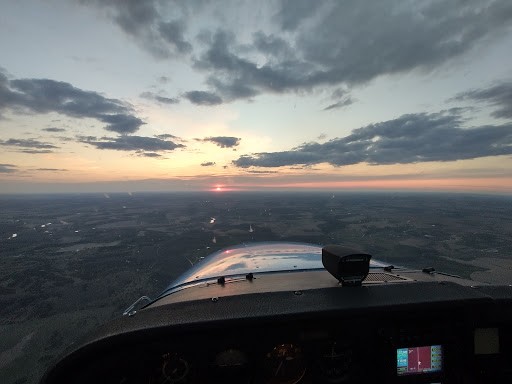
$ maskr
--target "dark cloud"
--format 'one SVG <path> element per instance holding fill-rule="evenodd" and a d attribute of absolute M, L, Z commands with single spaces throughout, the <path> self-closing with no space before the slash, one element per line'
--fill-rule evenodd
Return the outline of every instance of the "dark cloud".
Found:
<path fill-rule="evenodd" d="M 96 141 L 99 139 L 95 136 L 87 135 L 77 135 L 76 138 L 77 141 L 84 142 L 92 141 Z"/>
<path fill-rule="evenodd" d="M 483 89 L 471 90 L 460 94 L 451 100 L 464 100 L 483 101 L 497 108 L 491 115 L 498 118 L 512 119 L 512 82 L 511 80 Z"/>
<path fill-rule="evenodd" d="M 59 136 L 55 138 L 57 139 L 64 143 L 66 142 L 70 142 L 74 141 L 74 138 L 71 137 Z"/>
<path fill-rule="evenodd" d="M 62 128 L 52 127 L 48 127 L 50 128 L 44 128 L 41 130 L 48 132 L 65 132 L 66 130 Z"/>
<path fill-rule="evenodd" d="M 125 112 L 127 108 L 119 100 L 107 99 L 96 92 L 86 91 L 73 87 L 71 84 L 47 79 L 15 79 L 2 84 L 2 97 L 0 106 L 5 107 L 24 107 L 34 112 L 40 113 L 57 112 L 74 117 L 96 117 L 101 116 L 106 113 Z"/>
<path fill-rule="evenodd" d="M 349 97 L 332 104 L 328 106 L 323 109 L 324 111 L 342 108 L 350 105 L 354 103 L 353 99 Z"/>
<path fill-rule="evenodd" d="M 192 51 L 192 45 L 184 39 L 185 23 L 181 20 L 175 20 L 173 21 L 161 22 L 158 27 L 158 30 L 163 40 L 175 48 L 176 51 L 180 53 L 188 53 Z"/>
<path fill-rule="evenodd" d="M 356 83 L 364 82 L 384 73 L 393 73 L 418 69 L 429 69 L 469 50 L 493 35 L 508 28 L 512 19 L 512 4 L 507 0 L 488 1 L 484 7 L 480 0 L 470 0 L 462 2 L 428 2 L 418 1 L 406 6 L 394 0 L 385 0 L 374 3 L 350 0 L 341 2 L 323 3 L 326 11 L 321 18 L 312 21 L 311 27 L 300 29 L 296 39 L 299 49 L 307 61 L 324 70 L 315 74 L 316 81 L 332 80 L 337 82 Z M 285 4 L 284 12 L 294 13 L 294 2 Z"/>
<path fill-rule="evenodd" d="M 61 172 L 68 171 L 67 169 L 51 168 L 37 168 L 36 171 L 40 171 L 57 172 Z"/>
<path fill-rule="evenodd" d="M 241 138 L 231 137 L 221 136 L 217 136 L 219 137 L 209 137 L 202 139 L 196 139 L 197 141 L 210 142 L 211 142 L 222 148 L 230 148 L 238 146 L 240 142 Z"/>
<path fill-rule="evenodd" d="M 141 125 L 145 124 L 142 120 L 134 116 L 130 115 L 118 114 L 113 115 L 104 115 L 100 118 L 104 122 L 109 124 L 103 128 L 107 129 L 105 130 L 116 132 L 122 134 L 130 134 L 138 131 Z"/>
<path fill-rule="evenodd" d="M 155 152 L 142 152 L 138 154 L 139 156 L 143 157 L 156 158 L 161 157 L 163 156 Z"/>
<path fill-rule="evenodd" d="M 221 97 L 214 93 L 203 91 L 189 91 L 184 94 L 184 97 L 194 104 L 204 106 L 212 106 L 222 104 L 223 101 Z"/>
<path fill-rule="evenodd" d="M 42 154 L 53 153 L 54 151 L 47 149 L 43 149 L 39 150 L 35 149 L 22 149 L 24 150 L 19 150 L 18 152 L 30 154 Z"/>
<path fill-rule="evenodd" d="M 79 0 L 83 3 L 93 4 L 101 9 L 144 49 L 161 58 L 173 56 L 192 57 L 194 68 L 205 73 L 205 83 L 213 88 L 206 94 L 190 93 L 187 98 L 194 103 L 201 105 L 215 105 L 228 101 L 251 98 L 263 93 L 308 92 L 317 87 L 341 87 L 348 89 L 368 82 L 382 75 L 430 70 L 506 34 L 512 22 L 512 3 L 508 0 L 423 1 L 419 0 L 404 3 L 394 0 L 380 0 L 376 3 L 356 0 L 336 1 L 284 0 L 274 2 L 278 9 L 270 15 L 255 3 L 234 2 L 224 6 L 221 18 L 213 11 L 210 2 L 199 1 L 173 2 L 127 0 Z M 266 25 L 249 37 L 236 30 L 230 30 L 230 26 L 239 24 L 239 15 L 253 12 L 255 20 L 269 16 L 273 22 L 271 28 Z M 197 20 L 198 28 L 210 28 L 201 31 L 195 48 L 187 36 L 188 26 Z M 241 9 L 250 5 L 251 10 Z"/>
<path fill-rule="evenodd" d="M 302 0 L 282 0 L 278 11 L 276 15 L 276 18 L 281 25 L 281 28 L 286 31 L 295 30 L 300 24 L 304 20 L 315 16 L 316 12 L 321 6 L 322 2 L 318 1 Z"/>
<path fill-rule="evenodd" d="M 13 173 L 17 171 L 17 166 L 12 164 L 0 164 L 0 173 Z"/>
<path fill-rule="evenodd" d="M 255 49 L 259 51 L 265 55 L 269 58 L 276 60 L 285 60 L 293 56 L 293 49 L 287 41 L 280 37 L 266 34 L 260 31 L 261 32 L 256 32 L 253 36 L 253 44 Z"/>
<path fill-rule="evenodd" d="M 81 90 L 68 83 L 45 79 L 22 79 L 8 80 L 6 75 L 0 72 L 0 113 L 4 110 L 10 110 L 20 113 L 47 113 L 54 112 L 76 118 L 92 118 L 107 124 L 104 129 L 122 134 L 136 132 L 144 122 L 133 115 L 131 106 L 117 99 L 109 99 L 95 92 Z"/>
<path fill-rule="evenodd" d="M 0 146 L 6 146 L 17 147 L 37 149 L 55 149 L 60 148 L 52 144 L 33 139 L 10 139 L 6 140 L 0 140 Z"/>
<path fill-rule="evenodd" d="M 273 174 L 278 173 L 278 171 L 262 170 L 246 170 L 246 173 L 257 174 Z"/>
<path fill-rule="evenodd" d="M 223 95 L 224 99 L 217 95 L 218 97 L 219 104 L 226 100 L 230 101 L 238 99 L 250 99 L 254 96 L 256 96 L 261 92 L 255 88 L 251 85 L 246 82 L 241 78 L 236 79 L 232 79 L 229 81 L 224 81 L 217 77 L 210 76 L 207 82 L 220 94 Z"/>
<path fill-rule="evenodd" d="M 227 31 L 219 29 L 211 38 L 208 48 L 195 62 L 196 68 L 210 72 L 208 83 L 229 100 L 251 97 L 265 91 L 278 93 L 312 87 L 313 83 L 309 79 L 311 72 L 314 68 L 309 64 L 294 57 L 280 58 L 273 56 L 271 47 L 266 47 L 270 57 L 264 65 L 260 65 L 250 59 L 238 55 L 236 51 L 236 43 L 234 35 Z M 265 40 L 285 44 L 287 43 L 283 40 L 271 35 L 265 35 Z M 256 34 L 255 39 L 262 40 L 261 35 Z M 286 51 L 295 52 L 290 47 Z"/>
<path fill-rule="evenodd" d="M 171 134 L 161 134 L 159 135 L 155 135 L 155 137 L 165 140 L 170 139 L 180 140 L 182 139 L 176 136 Z"/>
<path fill-rule="evenodd" d="M 207 47 L 195 60 L 195 68 L 206 72 L 207 81 L 224 100 L 253 97 L 258 94 L 265 93 L 307 92 L 316 87 L 342 86 L 348 88 L 363 84 L 384 74 L 404 73 L 415 70 L 428 71 L 506 32 L 512 21 L 512 3 L 508 0 L 499 0 L 488 2 L 483 7 L 480 0 L 470 0 L 463 2 L 414 2 L 407 6 L 393 0 L 383 0 L 376 3 L 351 0 L 331 2 L 282 1 L 280 10 L 276 14 L 281 29 L 288 32 L 271 34 L 255 33 L 250 43 L 242 50 L 233 31 L 219 29 L 201 40 Z"/>
<path fill-rule="evenodd" d="M 103 9 L 106 9 L 109 16 L 124 32 L 130 36 L 143 48 L 158 58 L 162 58 L 180 54 L 185 54 L 192 51 L 192 46 L 185 37 L 186 28 L 186 24 L 180 14 L 186 11 L 186 2 L 162 2 L 155 0 L 143 0 L 145 1 L 133 0 L 120 1 L 114 0 L 79 0 L 85 4 L 93 4 Z M 167 5 L 174 17 L 170 20 L 165 15 Z"/>
<path fill-rule="evenodd" d="M 260 167 L 274 167 L 298 165 L 308 166 L 321 163 L 328 163 L 335 166 L 341 166 L 362 163 L 368 163 L 373 165 L 414 163 L 434 161 L 451 161 L 512 154 L 512 123 L 498 126 L 490 125 L 468 129 L 462 127 L 464 121 L 459 115 L 446 113 L 435 114 L 408 114 L 393 120 L 369 125 L 355 130 L 347 137 L 334 139 L 324 143 L 310 142 L 284 152 L 267 152 L 241 156 L 233 162 L 237 167 L 245 168 L 253 166 Z"/>
<path fill-rule="evenodd" d="M 337 88 L 339 89 L 336 89 L 332 92 L 331 97 L 333 100 L 345 98 L 348 94 L 348 91 L 342 88 Z"/>
<path fill-rule="evenodd" d="M 216 164 L 215 162 L 208 161 L 210 162 L 204 162 L 200 164 L 201 166 L 205 167 L 217 165 Z"/>
<path fill-rule="evenodd" d="M 150 152 L 169 151 L 184 147 L 184 145 L 175 143 L 171 141 L 162 140 L 154 137 L 130 136 L 123 136 L 113 138 L 105 137 L 98 140 L 97 139 L 91 140 L 82 140 L 83 143 L 92 145 L 98 149 L 104 149 L 126 151 L 146 151 Z"/>
<path fill-rule="evenodd" d="M 142 92 L 140 96 L 146 99 L 153 100 L 163 104 L 175 104 L 179 103 L 179 99 L 175 98 L 171 98 L 159 95 L 152 92 Z"/>

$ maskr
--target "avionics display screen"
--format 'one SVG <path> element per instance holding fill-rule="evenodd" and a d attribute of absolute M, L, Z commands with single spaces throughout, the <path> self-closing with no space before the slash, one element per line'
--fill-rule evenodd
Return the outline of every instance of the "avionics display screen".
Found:
<path fill-rule="evenodd" d="M 404 348 L 397 349 L 397 376 L 432 373 L 439 372 L 442 370 L 442 345 L 430 345 L 432 346 L 427 346 Z"/>

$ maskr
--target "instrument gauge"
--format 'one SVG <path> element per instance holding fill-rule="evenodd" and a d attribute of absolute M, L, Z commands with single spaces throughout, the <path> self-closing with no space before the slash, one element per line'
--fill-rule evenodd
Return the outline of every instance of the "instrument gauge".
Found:
<path fill-rule="evenodd" d="M 295 384 L 300 382 L 304 376 L 306 371 L 305 360 L 301 349 L 299 346 L 292 344 L 281 344 L 276 346 L 273 350 L 267 353 L 265 361 L 265 375 L 266 383 L 273 384 Z"/>
<path fill-rule="evenodd" d="M 215 370 L 215 382 L 232 383 L 249 383 L 248 366 L 248 359 L 245 353 L 237 349 L 226 349 L 215 356 L 214 364 Z"/>
<path fill-rule="evenodd" d="M 215 357 L 215 365 L 220 368 L 233 367 L 244 367 L 247 363 L 247 358 L 245 354 L 239 350 L 235 349 L 228 349 L 221 352 Z"/>
<path fill-rule="evenodd" d="M 162 356 L 162 362 L 157 377 L 156 383 L 167 384 L 176 384 L 187 383 L 188 377 L 190 371 L 188 362 L 175 353 L 167 353 Z"/>
<path fill-rule="evenodd" d="M 342 383 L 348 381 L 350 378 L 350 373 L 352 366 L 352 349 L 346 345 L 334 342 L 327 345 L 322 351 L 320 356 L 319 367 L 320 373 L 324 380 L 329 383 Z"/>

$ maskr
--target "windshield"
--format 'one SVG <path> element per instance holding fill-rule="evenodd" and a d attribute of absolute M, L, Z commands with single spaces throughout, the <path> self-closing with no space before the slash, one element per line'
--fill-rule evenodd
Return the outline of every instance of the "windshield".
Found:
<path fill-rule="evenodd" d="M 223 249 L 261 242 L 289 242 L 321 245 L 335 243 L 369 252 L 379 262 L 416 268 L 430 267 L 482 283 L 507 284 L 511 281 L 512 218 L 512 4 L 509 0 L 449 2 L 431 1 L 205 1 L 22 0 L 3 2 L 0 17 L 0 341 L 0 383 L 34 383 L 57 355 L 81 336 L 117 315 L 143 294 L 155 298 L 173 281 L 183 281 L 206 256 Z"/>

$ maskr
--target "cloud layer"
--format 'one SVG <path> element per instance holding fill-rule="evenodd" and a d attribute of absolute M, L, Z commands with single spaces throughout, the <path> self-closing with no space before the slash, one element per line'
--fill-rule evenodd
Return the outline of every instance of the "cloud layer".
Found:
<path fill-rule="evenodd" d="M 162 104 L 166 104 L 170 105 L 179 103 L 179 99 L 175 98 L 171 98 L 164 96 L 151 92 L 144 92 L 139 95 L 143 98 L 156 101 Z"/>
<path fill-rule="evenodd" d="M 185 146 L 166 139 L 177 137 L 169 134 L 165 134 L 158 137 L 148 137 L 131 135 L 139 130 L 141 126 L 145 124 L 142 120 L 134 115 L 131 105 L 120 100 L 107 98 L 96 92 L 81 90 L 68 83 L 45 79 L 21 79 L 9 80 L 4 73 L 0 71 L 0 112 L 8 110 L 20 114 L 34 113 L 43 114 L 53 112 L 74 118 L 93 118 L 105 124 L 103 128 L 108 131 L 118 133 L 119 137 L 106 137 L 99 140 L 95 137 L 79 136 L 74 138 L 80 142 L 89 144 L 99 149 L 107 149 L 125 151 L 151 151 L 142 155 L 149 157 L 158 157 L 155 152 L 162 151 L 171 151 Z M 20 139 L 13 138 L 6 140 L 0 140 L 0 146 L 21 148 L 18 151 L 30 154 L 50 153 L 59 147 L 50 143 L 44 142 L 34 139 Z M 174 103 L 174 100 L 163 98 L 151 93 L 151 98 L 164 103 Z M 51 127 L 42 130 L 50 133 L 63 132 L 66 129 Z"/>
<path fill-rule="evenodd" d="M 222 148 L 232 148 L 238 146 L 241 140 L 241 138 L 225 136 L 218 136 L 216 137 L 209 137 L 202 139 L 196 139 L 196 141 L 209 142 L 213 143 Z"/>
<path fill-rule="evenodd" d="M 192 61 L 195 69 L 204 74 L 204 82 L 210 89 L 206 91 L 191 90 L 185 93 L 186 98 L 197 105 L 216 105 L 227 101 L 252 98 L 260 94 L 270 93 L 306 92 L 319 87 L 333 88 L 341 85 L 351 88 L 386 74 L 404 73 L 416 70 L 428 71 L 483 44 L 491 38 L 504 34 L 512 24 L 512 3 L 508 0 L 468 0 L 463 2 L 413 1 L 404 6 L 403 2 L 392 0 L 380 0 L 376 3 L 356 0 L 334 1 L 280 0 L 270 5 L 242 2 L 226 3 L 221 16 L 213 11 L 209 3 L 203 1 L 171 2 L 163 3 L 156 0 L 119 2 L 114 0 L 82 0 L 82 3 L 93 4 L 106 11 L 110 18 L 142 47 L 160 58 L 177 57 Z M 240 34 L 239 19 L 248 12 L 259 14 Z M 333 109 L 343 105 L 339 100 L 325 109 Z"/>
<path fill-rule="evenodd" d="M 512 154 L 512 123 L 498 126 L 492 125 L 467 129 L 462 127 L 463 121 L 460 116 L 453 112 L 429 114 L 412 114 L 404 115 L 396 119 L 366 126 L 355 130 L 347 137 L 334 139 L 324 143 L 310 142 L 287 151 L 277 152 L 266 152 L 242 156 L 233 162 L 237 166 L 242 168 L 253 167 L 276 167 L 298 165 L 311 165 L 325 163 L 337 166 L 365 163 L 374 165 L 385 164 L 399 164 L 438 161 L 451 161 Z"/>
<path fill-rule="evenodd" d="M 156 0 L 147 0 L 143 1 L 135 0 L 129 0 L 120 2 L 116 0 L 79 0 L 84 4 L 92 4 L 106 11 L 108 16 L 128 35 L 133 38 L 135 42 L 158 58 L 162 58 L 190 53 L 192 49 L 191 43 L 187 41 L 184 35 L 187 27 L 187 24 L 181 11 L 185 11 L 185 2 L 168 2 L 167 6 L 172 9 L 172 14 L 167 17 L 164 11 L 163 3 Z"/>
<path fill-rule="evenodd" d="M 56 133 L 61 132 L 65 132 L 66 130 L 62 128 L 52 127 L 48 127 L 50 128 L 44 128 L 41 130 L 48 132 Z"/>
<path fill-rule="evenodd" d="M 192 103 L 197 105 L 206 106 L 212 106 L 222 104 L 223 101 L 221 97 L 216 94 L 211 92 L 201 91 L 188 91 L 183 96 L 188 99 Z"/>
<path fill-rule="evenodd" d="M 0 112 L 8 110 L 19 113 L 36 113 L 43 114 L 53 112 L 75 118 L 92 118 L 106 124 L 104 129 L 121 134 L 134 133 L 145 123 L 135 116 L 130 105 L 117 99 L 109 99 L 96 92 L 90 91 L 85 91 L 75 87 L 68 83 L 47 79 L 19 79 L 9 80 L 5 74 L 0 71 Z"/>
<path fill-rule="evenodd" d="M 467 100 L 487 103 L 496 108 L 492 115 L 497 118 L 512 119 L 512 81 L 504 81 L 506 82 L 482 89 L 474 89 L 460 94 L 451 100 Z"/>
<path fill-rule="evenodd" d="M 17 152 L 21 152 L 29 154 L 39 154 L 50 153 L 54 152 L 54 149 L 58 149 L 59 147 L 49 143 L 40 141 L 35 139 L 14 139 L 12 138 L 7 140 L 0 140 L 0 146 L 16 149 Z"/>
<path fill-rule="evenodd" d="M 164 151 L 171 151 L 185 146 L 174 142 L 153 137 L 131 136 L 124 135 L 112 138 L 108 137 L 101 138 L 100 140 L 93 138 L 83 138 L 82 142 L 93 146 L 99 149 L 106 149 L 124 151 L 140 151 L 140 150 L 153 152 Z M 149 155 L 149 157 L 156 157 L 153 155 Z"/>

